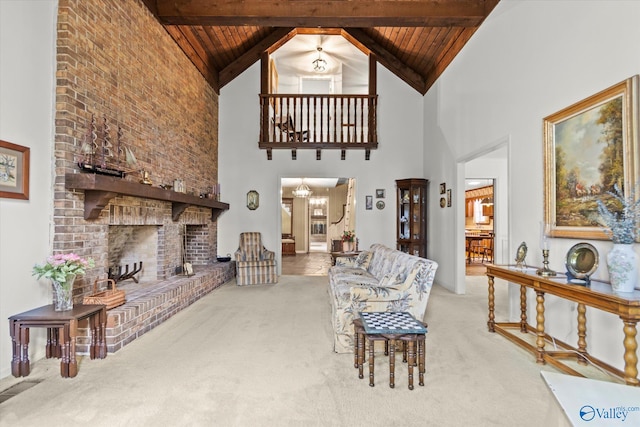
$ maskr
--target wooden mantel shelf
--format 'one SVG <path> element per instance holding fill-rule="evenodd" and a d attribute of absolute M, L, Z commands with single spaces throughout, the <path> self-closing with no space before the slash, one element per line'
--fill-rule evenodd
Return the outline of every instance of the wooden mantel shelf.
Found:
<path fill-rule="evenodd" d="M 163 189 L 149 185 L 124 180 L 120 178 L 90 173 L 66 173 L 65 178 L 65 184 L 67 189 L 85 190 L 85 206 L 84 219 L 97 219 L 101 212 L 111 199 L 119 195 L 123 195 L 172 202 L 172 218 L 176 222 L 188 206 L 195 206 L 211 208 L 212 212 L 211 220 L 215 221 L 220 214 L 230 208 L 228 204 L 214 200 Z"/>

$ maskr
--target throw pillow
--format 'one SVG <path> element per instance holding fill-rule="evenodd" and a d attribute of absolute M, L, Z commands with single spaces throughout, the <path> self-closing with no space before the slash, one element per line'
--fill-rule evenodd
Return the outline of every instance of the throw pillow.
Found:
<path fill-rule="evenodd" d="M 354 265 L 356 267 L 364 269 L 368 269 L 372 256 L 372 252 L 366 251 L 362 251 L 355 260 Z"/>

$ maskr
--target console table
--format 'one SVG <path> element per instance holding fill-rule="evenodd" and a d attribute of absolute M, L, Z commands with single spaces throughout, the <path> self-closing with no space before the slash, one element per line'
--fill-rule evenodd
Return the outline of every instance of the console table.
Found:
<path fill-rule="evenodd" d="M 566 276 L 545 277 L 537 276 L 535 268 L 518 269 L 513 266 L 501 266 L 486 264 L 486 273 L 488 280 L 488 303 L 489 309 L 488 328 L 489 332 L 497 332 L 535 354 L 537 363 L 549 363 L 561 370 L 572 375 L 585 376 L 560 361 L 563 359 L 575 358 L 579 364 L 587 365 L 586 357 L 601 368 L 622 379 L 629 385 L 640 386 L 637 365 L 638 360 L 637 355 L 636 325 L 640 317 L 640 290 L 628 295 L 620 295 L 613 292 L 609 284 L 592 280 L 589 286 L 567 283 Z M 617 369 L 589 355 L 587 351 L 586 332 L 586 306 L 618 315 L 622 321 L 624 334 L 624 372 Z M 551 337 L 545 333 L 545 309 L 544 305 L 545 293 L 572 301 L 577 303 L 577 320 L 578 340 L 576 348 Z M 495 277 L 520 285 L 521 321 L 514 323 L 495 323 L 495 312 L 494 281 Z M 536 294 L 536 327 L 527 324 L 526 305 L 526 288 L 532 288 Z M 515 328 L 522 334 L 532 333 L 536 335 L 535 347 L 516 333 L 512 332 Z M 557 351 L 549 351 L 545 349 L 545 343 L 552 340 L 563 350 Z"/>
<path fill-rule="evenodd" d="M 30 375 L 29 347 L 29 327 L 46 327 L 47 331 L 46 358 L 57 357 L 61 359 L 60 369 L 62 377 L 73 377 L 77 376 L 76 341 L 78 321 L 88 319 L 91 334 L 90 353 L 90 359 L 107 357 L 106 338 L 105 334 L 107 317 L 105 305 L 88 305 L 76 304 L 71 310 L 63 311 L 54 311 L 53 305 L 44 306 L 9 317 L 9 324 L 13 350 L 12 365 L 12 373 L 14 377 L 26 376 Z"/>

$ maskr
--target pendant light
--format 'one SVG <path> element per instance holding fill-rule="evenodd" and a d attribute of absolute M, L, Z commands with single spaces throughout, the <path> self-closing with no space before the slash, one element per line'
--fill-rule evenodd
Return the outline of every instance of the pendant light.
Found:
<path fill-rule="evenodd" d="M 321 58 L 322 47 L 318 46 L 317 48 L 318 54 L 318 58 L 316 59 L 312 62 L 313 66 L 313 70 L 318 73 L 321 73 L 325 71 L 327 66 L 327 61 Z"/>
<path fill-rule="evenodd" d="M 298 198 L 308 198 L 312 193 L 312 192 L 309 187 L 305 184 L 304 183 L 304 178 L 303 178 L 300 185 L 294 190 L 292 192 L 293 195 Z"/>

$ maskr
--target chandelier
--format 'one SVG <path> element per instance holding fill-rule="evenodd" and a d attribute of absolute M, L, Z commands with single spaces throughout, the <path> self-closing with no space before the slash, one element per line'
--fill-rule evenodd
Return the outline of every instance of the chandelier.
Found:
<path fill-rule="evenodd" d="M 327 62 L 321 57 L 322 47 L 318 46 L 317 48 L 318 54 L 318 58 L 316 59 L 312 62 L 314 71 L 320 73 L 325 71 L 326 70 Z"/>
<path fill-rule="evenodd" d="M 312 193 L 312 192 L 309 187 L 305 184 L 304 185 L 304 180 L 303 178 L 301 183 L 296 189 L 292 191 L 292 193 L 295 197 L 302 198 L 308 198 Z"/>

